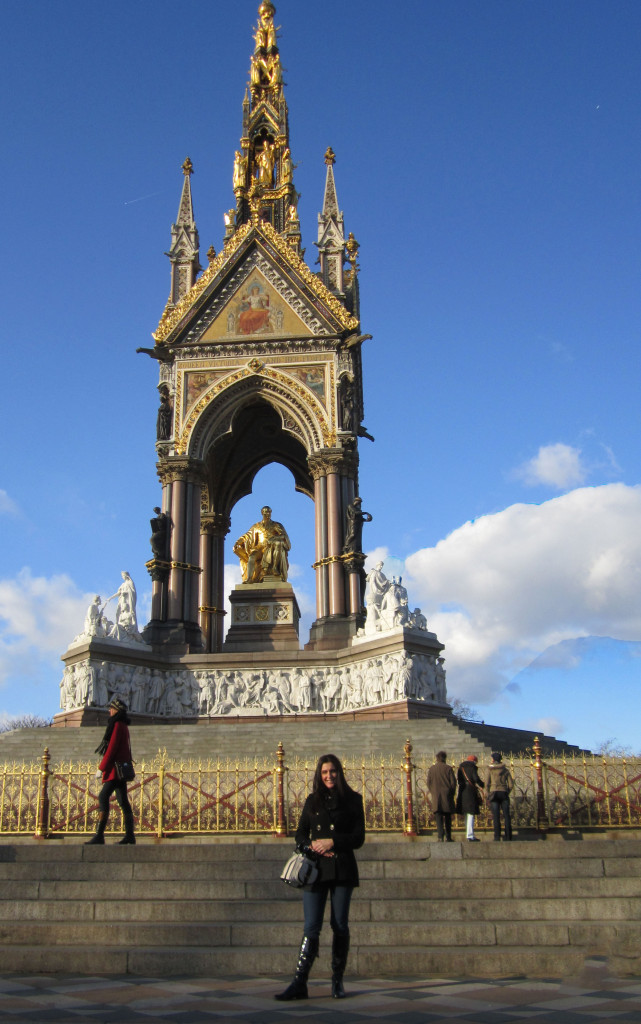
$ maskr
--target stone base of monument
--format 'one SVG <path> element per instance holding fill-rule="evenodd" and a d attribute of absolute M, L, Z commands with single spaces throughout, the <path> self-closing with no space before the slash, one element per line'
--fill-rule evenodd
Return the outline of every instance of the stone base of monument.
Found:
<path fill-rule="evenodd" d="M 166 716 L 129 712 L 131 724 L 136 726 L 155 725 L 185 725 L 192 724 L 205 725 L 214 722 L 227 724 L 269 722 L 274 724 L 293 721 L 304 722 L 331 721 L 410 721 L 451 717 L 451 707 L 411 699 L 406 699 L 373 706 L 334 712 L 318 712 L 283 714 L 274 714 L 254 708 L 240 709 L 234 714 L 202 716 Z M 106 726 L 110 715 L 107 709 L 93 708 L 83 708 L 56 714 L 51 725 L 58 728 L 74 728 L 82 726 Z"/>
<path fill-rule="evenodd" d="M 291 584 L 275 579 L 266 578 L 262 583 L 238 584 L 230 595 L 231 611 L 231 623 L 223 647 L 224 652 L 300 650 L 298 630 L 300 617 L 299 607 Z"/>
<path fill-rule="evenodd" d="M 65 668 L 60 685 L 62 714 L 56 715 L 54 725 L 65 727 L 103 724 L 110 699 L 116 696 L 125 701 L 136 724 L 301 719 L 369 720 L 447 717 L 451 710 L 447 700 L 441 645 L 434 633 L 421 629 L 402 627 L 352 638 L 350 645 L 338 650 L 301 650 L 297 645 L 298 606 L 288 586 L 275 587 L 260 585 L 235 588 L 233 605 L 238 620 L 231 627 L 227 638 L 236 647 L 217 653 L 166 654 L 140 642 L 123 643 L 104 636 L 75 641 L 63 657 Z"/>

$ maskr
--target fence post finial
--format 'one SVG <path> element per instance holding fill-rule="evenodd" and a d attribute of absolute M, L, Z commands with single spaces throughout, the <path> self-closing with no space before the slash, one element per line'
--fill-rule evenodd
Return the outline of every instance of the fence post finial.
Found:
<path fill-rule="evenodd" d="M 414 767 L 411 759 L 412 745 L 409 738 L 405 742 L 404 748 L 405 760 L 403 766 L 403 770 L 406 777 L 405 781 L 406 791 L 406 816 L 404 824 L 404 834 L 408 837 L 417 837 L 417 832 L 416 821 L 414 811 L 414 806 L 412 780 L 412 775 Z"/>
<path fill-rule="evenodd" d="M 287 834 L 287 824 L 285 802 L 285 793 L 284 780 L 286 768 L 284 763 L 285 753 L 281 740 L 278 745 L 276 757 L 277 763 L 275 768 L 277 787 L 277 808 L 276 823 L 274 835 L 280 837 L 285 837 Z"/>
<path fill-rule="evenodd" d="M 42 757 L 42 765 L 39 782 L 38 801 L 36 820 L 36 829 L 34 838 L 39 839 L 44 839 L 48 837 L 49 812 L 49 799 L 48 788 L 50 753 L 48 747 L 46 747 Z"/>
<path fill-rule="evenodd" d="M 536 776 L 536 825 L 537 831 L 547 831 L 547 818 L 545 804 L 543 773 L 543 762 L 541 756 L 542 750 L 539 737 L 535 735 L 533 743 L 533 748 L 535 759 L 534 765 Z"/>

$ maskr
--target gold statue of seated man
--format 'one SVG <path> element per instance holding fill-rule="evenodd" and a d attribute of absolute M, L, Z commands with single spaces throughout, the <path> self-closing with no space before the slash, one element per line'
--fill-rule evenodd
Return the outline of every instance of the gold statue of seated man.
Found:
<path fill-rule="evenodd" d="M 261 510 L 262 520 L 251 527 L 234 544 L 233 551 L 240 559 L 243 583 L 258 583 L 270 578 L 287 582 L 288 558 L 287 553 L 292 547 L 284 525 L 271 519 L 271 508 L 265 505 Z"/>

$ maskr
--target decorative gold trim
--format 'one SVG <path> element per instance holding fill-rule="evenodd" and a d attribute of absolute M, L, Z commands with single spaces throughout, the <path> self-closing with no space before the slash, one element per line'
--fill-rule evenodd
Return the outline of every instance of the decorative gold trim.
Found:
<path fill-rule="evenodd" d="M 267 221 L 254 224 L 248 222 L 240 227 L 226 243 L 220 253 L 215 257 L 201 276 L 183 298 L 175 305 L 168 303 L 163 313 L 157 329 L 152 335 L 157 345 L 164 341 L 192 307 L 200 295 L 247 238 L 253 229 L 271 243 L 292 269 L 298 273 L 305 283 L 329 309 L 345 330 L 356 330 L 359 326 L 359 321 L 349 313 L 342 304 L 326 287 L 288 243 Z"/>
<path fill-rule="evenodd" d="M 261 222 L 257 229 L 264 234 L 267 239 L 273 243 L 279 252 L 300 275 L 306 283 L 330 309 L 344 328 L 354 330 L 358 328 L 360 322 L 349 313 L 338 299 L 336 299 L 317 276 L 268 222 Z"/>
<path fill-rule="evenodd" d="M 223 609 L 218 608 L 214 606 L 203 605 L 198 607 L 199 612 L 210 614 L 222 615 L 223 616 L 227 615 L 227 612 Z"/>
<path fill-rule="evenodd" d="M 168 303 L 163 313 L 157 329 L 152 335 L 157 345 L 164 341 L 227 261 L 237 250 L 250 232 L 253 225 L 247 223 L 235 231 L 234 235 L 228 240 L 218 255 L 211 263 L 185 296 L 175 305 Z"/>
<path fill-rule="evenodd" d="M 176 444 L 176 452 L 183 457 L 187 449 L 190 437 L 202 412 L 220 394 L 234 384 L 251 376 L 257 376 L 270 379 L 286 388 L 300 399 L 315 418 L 327 447 L 334 447 L 336 443 L 336 433 L 331 431 L 327 423 L 327 412 L 314 393 L 295 377 L 259 363 L 257 360 L 251 360 L 245 367 L 220 378 L 206 391 L 192 408 Z"/>
<path fill-rule="evenodd" d="M 326 557 L 312 564 L 311 568 L 315 569 L 338 562 L 342 562 L 345 556 L 341 555 L 335 555 Z"/>
<path fill-rule="evenodd" d="M 189 563 L 175 561 L 171 561 L 171 569 L 178 569 L 182 570 L 196 573 L 200 574 L 204 571 L 201 567 L 193 565 Z"/>

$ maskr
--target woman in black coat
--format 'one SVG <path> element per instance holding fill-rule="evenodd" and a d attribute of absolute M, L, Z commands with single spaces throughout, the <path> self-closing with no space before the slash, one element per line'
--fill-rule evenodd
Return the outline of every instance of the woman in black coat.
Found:
<path fill-rule="evenodd" d="M 294 978 L 286 990 L 274 998 L 285 1001 L 308 998 L 307 981 L 312 964 L 318 954 L 320 935 L 328 894 L 331 902 L 332 954 L 332 997 L 345 998 L 342 981 L 349 950 L 349 909 L 353 889 L 360 884 L 354 851 L 362 846 L 365 836 L 363 799 L 347 784 L 340 760 L 333 753 L 319 757 L 314 777 L 312 793 L 306 799 L 296 833 L 296 846 L 316 856 L 319 870 L 318 879 L 303 891 L 304 931 Z"/>
<path fill-rule="evenodd" d="M 484 786 L 477 769 L 478 758 L 474 755 L 468 755 L 467 759 L 459 766 L 457 774 L 458 790 L 456 809 L 457 813 L 466 815 L 466 833 L 468 841 L 479 841 L 474 835 L 474 818 L 480 811 L 482 799 L 481 790 Z"/>

